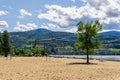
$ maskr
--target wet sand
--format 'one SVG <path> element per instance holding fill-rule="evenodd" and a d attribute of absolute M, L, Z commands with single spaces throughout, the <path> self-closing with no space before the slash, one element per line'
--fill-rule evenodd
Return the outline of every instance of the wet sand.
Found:
<path fill-rule="evenodd" d="M 87 61 L 85 60 L 80 59 L 76 59 L 58 58 L 47 58 L 47 61 L 45 57 L 44 58 L 38 57 L 13 57 L 11 60 L 9 59 L 6 60 L 5 58 L 1 57 L 0 60 L 0 80 L 120 80 L 120 62 L 116 62 L 108 61 L 100 62 L 97 60 L 91 60 L 89 61 L 95 64 L 91 64 L 87 65 L 83 63 Z"/>

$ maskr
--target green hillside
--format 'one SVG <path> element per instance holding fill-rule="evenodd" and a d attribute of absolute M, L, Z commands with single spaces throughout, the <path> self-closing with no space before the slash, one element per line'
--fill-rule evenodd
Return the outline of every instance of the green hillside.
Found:
<path fill-rule="evenodd" d="M 17 47 L 18 48 L 31 48 L 34 41 L 36 38 L 38 41 L 38 45 L 42 47 L 43 48 L 44 48 L 49 51 L 53 49 L 60 48 L 60 49 L 66 47 L 66 46 L 70 46 L 73 47 L 75 42 L 76 42 L 77 38 L 77 34 L 65 32 L 55 32 L 44 29 L 38 29 L 36 30 L 29 31 L 23 32 L 14 32 L 10 33 L 10 34 L 12 41 L 13 46 Z M 106 33 L 101 33 L 100 36 L 97 36 L 101 39 L 102 43 L 102 48 L 106 49 L 113 48 L 118 48 L 119 50 L 120 46 L 120 32 L 106 32 L 108 33 L 104 32 Z"/>

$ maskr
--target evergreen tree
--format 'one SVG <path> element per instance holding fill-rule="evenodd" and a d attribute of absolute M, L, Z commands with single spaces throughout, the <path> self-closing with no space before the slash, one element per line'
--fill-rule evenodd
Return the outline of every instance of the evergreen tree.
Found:
<path fill-rule="evenodd" d="M 93 53 L 94 49 L 96 49 L 100 47 L 100 40 L 96 37 L 98 34 L 98 32 L 102 30 L 102 26 L 98 20 L 97 19 L 94 23 L 92 22 L 84 24 L 84 23 L 80 21 L 77 25 L 78 27 L 77 34 L 78 32 L 78 40 L 75 45 L 77 49 L 81 49 L 84 50 L 87 55 L 87 63 L 89 63 L 89 54 Z"/>
<path fill-rule="evenodd" d="M 32 51 L 33 55 L 34 57 L 36 53 L 36 51 L 35 50 L 37 46 L 37 39 L 35 39 L 33 43 Z"/>
<path fill-rule="evenodd" d="M 5 30 L 2 37 L 2 50 L 4 54 L 5 57 L 7 57 L 7 55 L 11 53 L 11 43 L 9 33 L 8 34 L 7 30 Z"/>
<path fill-rule="evenodd" d="M 2 52 L 2 36 L 0 32 L 0 55 Z"/>
<path fill-rule="evenodd" d="M 33 48 L 36 48 L 37 44 L 37 39 L 35 39 L 33 44 Z"/>

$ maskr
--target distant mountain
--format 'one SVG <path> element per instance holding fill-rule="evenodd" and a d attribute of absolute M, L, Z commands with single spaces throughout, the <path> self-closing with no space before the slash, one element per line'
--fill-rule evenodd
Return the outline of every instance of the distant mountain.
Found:
<path fill-rule="evenodd" d="M 39 28 L 41 29 L 39 29 L 28 31 L 25 32 L 30 35 L 41 34 L 41 35 L 51 33 L 49 32 L 53 32 L 52 31 L 45 29 Z"/>
<path fill-rule="evenodd" d="M 102 46 L 105 48 L 119 48 L 120 50 L 120 32 L 116 31 L 108 31 L 110 32 L 105 32 L 101 33 L 99 37 L 102 41 L 102 45 L 103 44 Z"/>
<path fill-rule="evenodd" d="M 41 29 L 29 30 L 31 31 L 18 32 L 12 32 L 9 34 L 13 35 L 17 34 L 15 35 L 25 34 L 29 35 L 42 34 L 40 35 L 46 34 L 52 32 L 52 31 L 45 29 L 39 28 Z"/>
<path fill-rule="evenodd" d="M 109 32 L 105 32 L 101 33 L 101 35 L 105 35 L 114 36 L 120 36 L 120 32 L 118 31 L 107 31 Z"/>
<path fill-rule="evenodd" d="M 33 30 L 24 32 L 12 32 L 10 33 L 12 40 L 13 45 L 16 47 L 25 47 L 27 45 L 28 47 L 32 45 L 30 44 L 33 44 L 33 42 L 36 38 L 38 40 L 38 44 L 42 46 L 45 44 L 52 47 L 53 46 L 65 46 L 69 45 L 73 46 L 75 41 L 77 40 L 77 38 L 76 34 L 64 32 L 54 32 L 49 30 L 43 29 L 35 29 L 37 30 Z"/>
<path fill-rule="evenodd" d="M 56 32 L 44 29 L 35 29 L 37 30 L 33 30 L 24 32 L 12 32 L 10 33 L 12 40 L 12 44 L 16 47 L 31 47 L 33 43 L 33 42 L 36 38 L 38 40 L 38 44 L 41 46 L 45 46 L 44 45 L 48 47 L 54 47 L 58 46 L 56 47 L 65 46 L 74 46 L 74 44 L 77 40 L 77 34 L 65 32 Z M 102 47 L 107 48 L 120 48 L 120 32 L 114 31 L 108 31 L 110 32 L 106 32 L 100 33 L 99 39 L 100 38 L 102 41 L 102 45 L 103 43 Z"/>

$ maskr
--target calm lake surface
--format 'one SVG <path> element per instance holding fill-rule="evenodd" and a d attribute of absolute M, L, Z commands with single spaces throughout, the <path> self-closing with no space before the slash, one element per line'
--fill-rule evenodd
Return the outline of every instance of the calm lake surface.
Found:
<path fill-rule="evenodd" d="M 109 60 L 116 61 L 120 61 L 120 55 L 91 55 L 89 56 L 91 60 L 92 59 L 103 60 Z M 52 57 L 65 58 L 69 58 L 82 59 L 86 59 L 86 55 L 48 55 Z"/>

